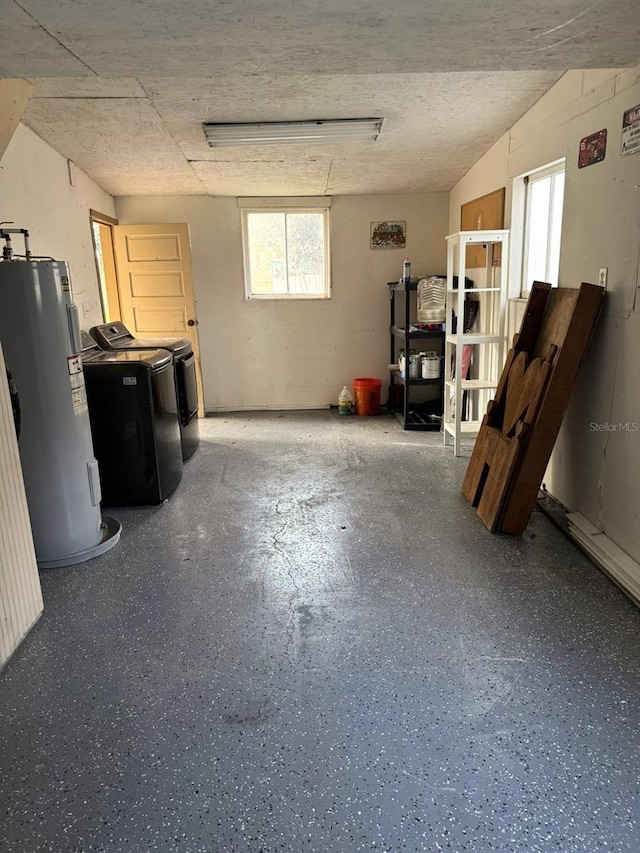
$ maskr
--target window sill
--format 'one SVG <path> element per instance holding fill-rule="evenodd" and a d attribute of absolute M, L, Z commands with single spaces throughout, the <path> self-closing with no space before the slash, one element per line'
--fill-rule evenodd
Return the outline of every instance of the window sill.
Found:
<path fill-rule="evenodd" d="M 247 302 L 261 302 L 265 301 L 274 302 L 298 302 L 321 301 L 329 301 L 332 297 L 329 295 L 311 295 L 307 296 L 301 295 L 270 295 L 257 295 L 245 296 L 244 301 Z"/>

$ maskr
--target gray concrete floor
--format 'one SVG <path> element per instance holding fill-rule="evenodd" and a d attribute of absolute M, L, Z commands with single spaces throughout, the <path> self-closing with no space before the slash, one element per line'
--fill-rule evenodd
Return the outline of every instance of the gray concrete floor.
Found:
<path fill-rule="evenodd" d="M 46 613 L 0 677 L 0 848 L 4 852 L 164 851 L 271 853 L 275 851 L 545 851 L 638 851 L 640 612 L 539 513 L 522 539 L 489 535 L 458 492 L 466 461 L 454 459 L 437 434 L 403 433 L 389 417 L 340 419 L 333 413 L 225 415 L 203 422 L 203 443 L 174 498 L 159 508 L 118 511 L 125 529 L 119 547 L 89 564 L 43 574 Z"/>

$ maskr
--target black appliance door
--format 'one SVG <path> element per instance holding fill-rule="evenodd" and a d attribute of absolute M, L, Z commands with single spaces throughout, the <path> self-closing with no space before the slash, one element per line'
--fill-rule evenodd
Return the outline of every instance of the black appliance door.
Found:
<path fill-rule="evenodd" d="M 181 414 L 183 426 L 187 424 L 196 416 L 198 408 L 195 357 L 192 352 L 188 357 L 180 359 L 176 362 L 176 368 L 178 381 L 179 391 L 181 398 Z"/>
<path fill-rule="evenodd" d="M 182 451 L 180 433 L 180 426 L 177 414 L 176 388 L 173 371 L 173 365 L 171 362 L 161 368 L 153 371 L 151 379 L 152 385 L 154 412 L 154 426 L 161 499 L 166 499 L 174 490 L 181 480 L 183 469 Z"/>
<path fill-rule="evenodd" d="M 124 373 L 118 364 L 93 364 L 89 362 L 84 364 L 87 396 L 94 450 L 98 463 L 104 504 L 108 506 L 124 506 L 156 503 L 162 500 L 156 460 L 153 423 L 151 372 L 142 365 L 130 364 Z"/>

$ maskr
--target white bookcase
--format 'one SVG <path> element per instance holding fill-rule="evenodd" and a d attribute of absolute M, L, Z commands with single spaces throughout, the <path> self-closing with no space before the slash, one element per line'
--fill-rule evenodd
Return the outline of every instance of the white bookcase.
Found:
<path fill-rule="evenodd" d="M 453 445 L 455 456 L 460 455 L 462 440 L 476 438 L 488 402 L 493 396 L 503 364 L 508 261 L 508 230 L 489 230 L 485 231 L 461 231 L 447 236 L 447 295 L 445 353 L 445 379 L 443 425 L 444 444 Z M 486 247 L 486 266 L 472 269 L 474 288 L 465 289 L 467 247 L 480 244 Z M 479 302 L 476 324 L 465 334 L 465 299 L 468 295 Z M 462 379 L 464 353 L 471 359 L 472 375 Z M 454 288 L 454 275 L 458 280 L 458 287 Z M 454 312 L 456 316 L 456 331 L 453 324 Z M 499 257 L 495 250 L 500 247 Z M 465 352 L 464 346 L 472 347 Z"/>

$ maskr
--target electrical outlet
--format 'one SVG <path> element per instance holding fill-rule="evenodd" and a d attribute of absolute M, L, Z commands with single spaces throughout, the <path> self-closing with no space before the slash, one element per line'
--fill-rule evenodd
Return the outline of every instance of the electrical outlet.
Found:
<path fill-rule="evenodd" d="M 82 302 L 82 305 L 83 317 L 86 318 L 91 314 L 91 307 L 92 307 L 90 302 Z"/>
<path fill-rule="evenodd" d="M 608 272 L 608 268 L 600 268 L 599 273 L 599 285 L 606 289 L 607 284 Z"/>

